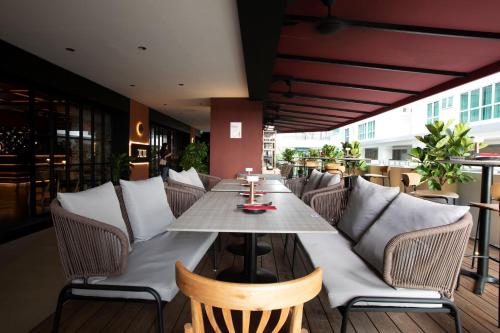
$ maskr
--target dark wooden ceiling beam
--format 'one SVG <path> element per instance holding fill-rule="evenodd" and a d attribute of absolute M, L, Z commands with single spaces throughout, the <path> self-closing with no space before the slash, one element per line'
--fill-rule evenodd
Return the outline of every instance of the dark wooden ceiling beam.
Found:
<path fill-rule="evenodd" d="M 312 118 L 308 117 L 299 116 L 284 114 L 280 111 L 279 113 L 275 112 L 271 113 L 267 113 L 268 116 L 274 116 L 272 117 L 279 116 L 280 119 L 284 117 L 289 118 L 302 119 L 306 120 L 319 121 L 334 124 L 339 124 L 343 122 L 341 121 L 337 121 L 325 119 Z"/>
<path fill-rule="evenodd" d="M 308 104 L 291 102 L 284 102 L 274 101 L 270 100 L 272 101 L 267 101 L 273 104 L 287 105 L 294 106 L 312 108 L 326 110 L 338 112 L 345 112 L 363 114 L 368 114 L 371 112 L 367 111 L 357 110 L 351 109 L 339 108 L 335 108 L 320 106 Z"/>
<path fill-rule="evenodd" d="M 298 121 L 299 120 L 293 121 L 295 120 L 279 119 L 274 119 L 272 120 L 275 124 L 276 122 L 281 123 L 295 124 L 299 127 L 305 127 L 302 125 L 305 125 L 319 128 L 323 128 L 327 129 L 333 127 L 333 125 L 324 124 L 320 124 L 312 122 Z"/>
<path fill-rule="evenodd" d="M 309 118 L 294 116 L 280 115 L 277 115 L 279 117 L 271 118 L 268 119 L 275 120 L 291 120 L 299 122 L 314 124 L 330 126 L 334 126 L 342 124 L 342 122 L 338 122 L 318 119 Z"/>
<path fill-rule="evenodd" d="M 283 59 L 297 61 L 319 63 L 352 67 L 373 69 L 387 71 L 392 71 L 423 74 L 439 75 L 455 77 L 466 77 L 469 73 L 461 72 L 444 70 L 424 68 L 400 66 L 396 65 L 371 63 L 357 61 L 334 59 L 297 55 L 278 53 L 277 56 L 278 59 Z"/>
<path fill-rule="evenodd" d="M 352 99 L 336 97 L 323 96 L 304 93 L 292 92 L 294 96 L 295 97 L 313 99 L 342 102 L 368 105 L 383 106 L 388 106 L 391 104 L 379 102 L 364 100 Z M 287 92 L 271 91 L 268 93 L 273 94 L 282 95 Z"/>
<path fill-rule="evenodd" d="M 339 115 L 332 115 L 320 113 L 293 110 L 287 109 L 279 108 L 279 112 L 282 113 L 282 112 L 289 113 L 300 114 L 304 115 L 319 116 L 330 118 L 335 118 L 346 119 L 350 120 L 355 119 L 355 117 L 351 117 Z M 271 111 L 278 112 L 276 109 L 267 109 L 267 111 Z"/>
<path fill-rule="evenodd" d="M 274 76 L 272 81 L 284 81 L 288 80 L 292 82 L 321 85 L 330 86 L 334 86 L 353 89 L 360 90 L 366 90 L 383 92 L 404 94 L 411 95 L 415 95 L 419 93 L 418 91 L 394 88 L 365 85 L 354 84 L 348 83 L 318 80 L 301 78 L 284 76 Z"/>
<path fill-rule="evenodd" d="M 377 22 L 354 20 L 342 19 L 338 18 L 338 20 L 347 23 L 348 26 L 355 27 L 359 27 L 378 30 L 411 34 L 444 37 L 475 39 L 479 39 L 500 40 L 500 33 L 494 32 L 467 30 L 420 26 L 397 24 L 381 22 Z M 325 19 L 320 17 L 293 15 L 286 15 L 285 20 L 289 22 L 297 21 L 302 22 L 319 22 Z"/>

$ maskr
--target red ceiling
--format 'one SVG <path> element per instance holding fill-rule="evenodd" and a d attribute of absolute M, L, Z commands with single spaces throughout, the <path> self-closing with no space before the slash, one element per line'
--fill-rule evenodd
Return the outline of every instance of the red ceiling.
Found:
<path fill-rule="evenodd" d="M 273 72 L 275 79 L 270 88 L 268 103 L 274 111 L 278 107 L 310 114 L 310 118 L 319 117 L 315 113 L 344 116 L 330 119 L 339 123 L 329 124 L 334 128 L 390 109 L 471 80 L 500 70 L 500 38 L 477 38 L 410 33 L 351 26 L 332 34 L 322 35 L 315 30 L 317 22 L 327 16 L 327 9 L 320 0 L 297 0 L 287 5 L 287 20 L 297 24 L 283 26 Z M 338 19 L 397 24 L 427 28 L 455 29 L 480 32 L 500 33 L 500 0 L 484 0 L 480 2 L 465 0 L 419 0 L 337 0 L 330 13 Z M 327 63 L 334 60 L 405 67 L 391 70 L 361 66 Z M 336 83 L 411 90 L 415 93 L 408 93 L 340 86 Z M 315 129 L 297 119 L 297 124 L 293 129 L 277 126 L 280 131 L 298 131 Z M 296 96 L 292 98 L 283 97 L 282 93 L 288 91 L 287 83 L 279 78 L 291 78 L 291 90 Z M 322 107 L 362 111 L 366 113 L 356 113 L 317 109 Z M 432 70 L 460 72 L 456 75 L 429 73 L 425 69 Z M 310 57 L 306 59 L 285 59 L 279 55 Z M 334 84 L 304 82 L 300 79 L 327 81 Z M 304 104 L 312 107 L 284 105 L 280 103 Z M 313 17 L 303 21 L 297 20 L 296 16 Z M 276 112 L 270 111 L 267 118 L 274 119 Z M 361 102 L 341 101 L 337 99 L 359 100 Z M 486 66 L 490 66 L 487 71 L 478 71 Z M 459 77 L 462 72 L 465 77 Z"/>

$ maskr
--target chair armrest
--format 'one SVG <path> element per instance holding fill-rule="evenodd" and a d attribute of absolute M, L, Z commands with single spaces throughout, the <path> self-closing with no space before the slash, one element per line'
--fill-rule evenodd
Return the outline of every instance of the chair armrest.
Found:
<path fill-rule="evenodd" d="M 293 193 L 300 198 L 302 194 L 303 189 L 307 179 L 306 177 L 300 177 L 298 178 L 288 179 L 285 184 L 292 192 Z"/>
<path fill-rule="evenodd" d="M 350 192 L 350 188 L 343 188 L 335 190 L 331 191 L 328 191 L 314 195 L 311 199 L 311 206 L 317 213 L 334 226 L 338 224 L 347 204 Z"/>
<path fill-rule="evenodd" d="M 69 212 L 61 207 L 56 198 L 51 203 L 50 207 L 54 228 L 56 234 L 59 252 L 64 273 L 67 281 L 77 279 L 101 276 L 110 276 L 119 275 L 126 271 L 127 266 L 129 243 L 127 236 L 119 228 Z"/>
<path fill-rule="evenodd" d="M 209 191 L 218 183 L 222 180 L 222 178 L 205 174 L 199 173 L 198 174 L 200 178 L 203 183 L 206 190 Z"/>
<path fill-rule="evenodd" d="M 343 182 L 337 184 L 318 189 L 303 193 L 302 198 L 303 202 L 309 205 L 313 196 L 317 194 L 338 190 L 338 189 L 342 188 L 342 184 Z"/>
<path fill-rule="evenodd" d="M 165 186 L 165 190 L 167 195 L 167 199 L 170 207 L 173 213 L 176 218 L 180 216 L 188 209 L 198 200 L 197 196 L 190 191 L 175 187 L 169 186 Z"/>
<path fill-rule="evenodd" d="M 463 218 L 452 224 L 405 233 L 394 237 L 386 246 L 384 254 L 384 266 L 383 277 L 386 283 L 394 287 L 422 289 L 438 291 L 445 296 L 451 299 L 456 285 L 462 261 L 472 226 L 472 215 L 468 212 Z"/>
<path fill-rule="evenodd" d="M 206 193 L 206 190 L 194 185 L 187 184 L 176 181 L 168 177 L 166 182 L 168 186 L 173 187 L 179 188 L 190 192 L 194 194 L 198 200 L 200 198 Z"/>

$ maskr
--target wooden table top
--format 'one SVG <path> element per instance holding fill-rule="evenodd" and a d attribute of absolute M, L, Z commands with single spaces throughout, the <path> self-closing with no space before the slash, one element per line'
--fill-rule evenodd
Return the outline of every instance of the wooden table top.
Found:
<path fill-rule="evenodd" d="M 455 199 L 459 198 L 458 194 L 454 192 L 445 191 L 433 190 L 419 190 L 410 193 L 416 196 L 425 197 L 439 197 Z"/>
<path fill-rule="evenodd" d="M 212 192 L 242 192 L 249 191 L 251 187 L 242 185 L 245 181 L 241 180 L 231 179 L 224 179 L 211 189 Z M 261 191 L 271 193 L 291 193 L 291 190 L 284 185 L 280 180 L 275 180 L 268 179 L 264 180 L 260 180 L 255 186 L 256 191 Z"/>
<path fill-rule="evenodd" d="M 301 200 L 292 193 L 270 193 L 258 198 L 259 202 L 272 202 L 278 209 L 274 211 L 267 211 L 262 214 L 248 214 L 237 208 L 236 205 L 245 203 L 245 198 L 234 192 L 208 192 L 175 221 L 166 228 L 170 231 L 213 232 L 265 233 L 337 233 L 336 229 L 332 226 Z"/>
<path fill-rule="evenodd" d="M 452 159 L 454 160 L 439 161 L 443 163 L 458 164 L 470 166 L 487 166 L 500 167 L 500 159 Z"/>

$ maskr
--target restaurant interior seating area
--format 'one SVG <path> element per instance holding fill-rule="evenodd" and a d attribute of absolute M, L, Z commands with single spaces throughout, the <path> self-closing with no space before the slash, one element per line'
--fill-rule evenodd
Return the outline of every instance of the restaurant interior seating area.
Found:
<path fill-rule="evenodd" d="M 500 115 L 500 84 L 493 83 L 460 101 L 460 119 L 445 122 L 431 106 L 424 132 L 416 136 L 417 144 L 405 149 L 405 165 L 381 163 L 346 128 L 363 120 L 361 140 L 376 134 L 373 117 L 500 72 L 500 1 L 451 0 L 279 0 L 147 1 L 65 1 L 1 0 L 0 11 L 0 332 L 225 332 L 356 333 L 399 332 L 500 332 L 500 154 L 475 132 L 471 132 L 470 121 L 483 121 L 493 128 Z M 287 133 L 333 132 L 345 128 L 343 141 L 332 140 L 322 148 L 280 149 L 279 143 Z M 476 105 L 477 119 L 461 117 Z"/>

